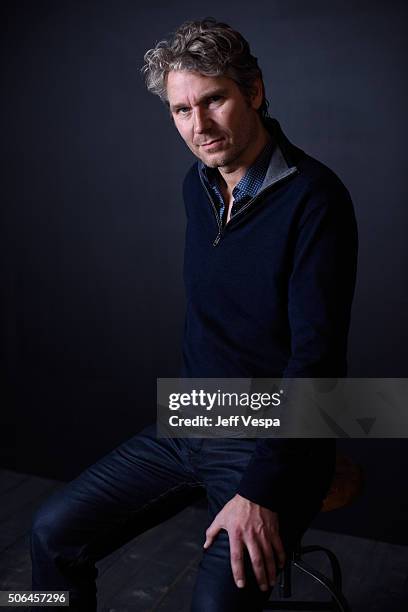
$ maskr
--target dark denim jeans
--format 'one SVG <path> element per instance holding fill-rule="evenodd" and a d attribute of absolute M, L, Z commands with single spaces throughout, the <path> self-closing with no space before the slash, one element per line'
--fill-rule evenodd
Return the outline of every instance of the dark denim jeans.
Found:
<path fill-rule="evenodd" d="M 37 512 L 33 524 L 31 546 L 33 570 L 32 590 L 70 590 L 70 610 L 91 612 L 96 610 L 96 572 L 95 563 L 140 533 L 168 518 L 206 492 L 209 506 L 209 524 L 220 510 L 235 494 L 243 472 L 252 454 L 256 440 L 240 439 L 156 439 L 155 426 L 151 426 L 121 445 L 51 496 Z M 259 612 L 271 593 L 259 590 L 246 555 L 247 587 L 239 590 L 235 585 L 231 571 L 228 534 L 223 529 L 209 549 L 203 552 L 194 591 L 191 610 L 195 612 Z M 314 497 L 292 507 L 280 515 L 280 531 L 287 553 L 320 509 L 321 498 Z"/>

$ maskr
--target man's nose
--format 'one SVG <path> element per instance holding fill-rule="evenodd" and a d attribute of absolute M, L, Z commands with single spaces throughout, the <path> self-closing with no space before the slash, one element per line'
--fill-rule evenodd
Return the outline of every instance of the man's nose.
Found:
<path fill-rule="evenodd" d="M 201 133 L 206 131 L 211 124 L 211 120 L 207 113 L 205 109 L 199 109 L 195 109 L 194 114 L 194 131 L 197 133 Z"/>

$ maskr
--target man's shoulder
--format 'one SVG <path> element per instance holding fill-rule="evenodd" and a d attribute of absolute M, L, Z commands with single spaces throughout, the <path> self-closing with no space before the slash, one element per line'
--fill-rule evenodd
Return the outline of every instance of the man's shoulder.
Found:
<path fill-rule="evenodd" d="M 190 216 L 190 210 L 192 207 L 192 202 L 196 200 L 201 183 L 199 176 L 199 161 L 197 160 L 190 166 L 184 177 L 182 185 L 182 192 L 185 210 L 188 219 Z"/>
<path fill-rule="evenodd" d="M 199 163 L 201 163 L 197 160 L 195 160 L 188 169 L 184 177 L 183 182 L 183 189 L 184 189 L 190 185 L 192 181 L 196 183 L 198 179 L 199 181 Z"/>
<path fill-rule="evenodd" d="M 313 219 L 331 219 L 341 228 L 345 222 L 350 227 L 355 225 L 355 215 L 353 202 L 348 189 L 338 175 L 328 165 L 305 153 L 297 164 L 298 171 L 297 178 L 298 182 L 299 223 L 302 227 L 306 220 Z"/>
<path fill-rule="evenodd" d="M 266 125 L 272 136 L 276 141 L 288 166 L 296 167 L 297 172 L 291 176 L 297 189 L 310 192 L 327 191 L 333 194 L 335 192 L 345 194 L 349 194 L 342 181 L 336 173 L 324 163 L 314 157 L 292 142 L 283 131 L 277 119 L 273 118 L 268 118 Z"/>
<path fill-rule="evenodd" d="M 354 216 L 354 208 L 351 196 L 346 186 L 336 172 L 323 162 L 286 140 L 286 147 L 284 147 L 284 155 L 297 169 L 291 180 L 293 201 L 298 213 L 297 218 L 302 225 L 305 219 L 325 215 L 335 218 L 352 220 Z"/>
<path fill-rule="evenodd" d="M 311 196 L 320 194 L 330 196 L 341 196 L 349 198 L 350 196 L 349 192 L 342 180 L 337 173 L 324 163 L 305 152 L 297 162 L 298 174 L 298 179 L 304 190 Z"/>

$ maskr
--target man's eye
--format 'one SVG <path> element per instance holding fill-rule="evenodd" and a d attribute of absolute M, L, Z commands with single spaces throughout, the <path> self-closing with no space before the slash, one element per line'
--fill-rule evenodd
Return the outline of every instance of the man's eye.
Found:
<path fill-rule="evenodd" d="M 209 98 L 209 102 L 216 102 L 220 100 L 221 98 L 221 96 L 220 95 L 216 95 Z"/>
<path fill-rule="evenodd" d="M 187 113 L 189 109 L 187 107 L 183 107 L 176 110 L 177 114 L 185 114 Z"/>

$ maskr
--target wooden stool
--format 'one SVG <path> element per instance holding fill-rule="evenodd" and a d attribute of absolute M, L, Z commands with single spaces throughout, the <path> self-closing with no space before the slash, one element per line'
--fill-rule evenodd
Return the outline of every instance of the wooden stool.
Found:
<path fill-rule="evenodd" d="M 350 608 L 342 592 L 342 576 L 339 561 L 332 551 L 324 547 L 315 545 L 307 546 L 302 546 L 300 540 L 291 554 L 279 576 L 279 593 L 282 598 L 288 598 L 292 596 L 292 567 L 294 566 L 304 573 L 310 576 L 327 590 L 331 596 L 330 600 L 324 601 L 270 601 L 265 605 L 264 610 L 336 610 L 342 612 L 350 612 Z M 363 483 L 362 469 L 345 456 L 337 453 L 335 473 L 330 489 L 322 505 L 321 511 L 325 512 L 344 507 L 351 504 L 361 491 Z M 330 562 L 332 574 L 331 580 L 303 561 L 303 555 L 316 551 L 323 552 L 327 556 Z"/>

